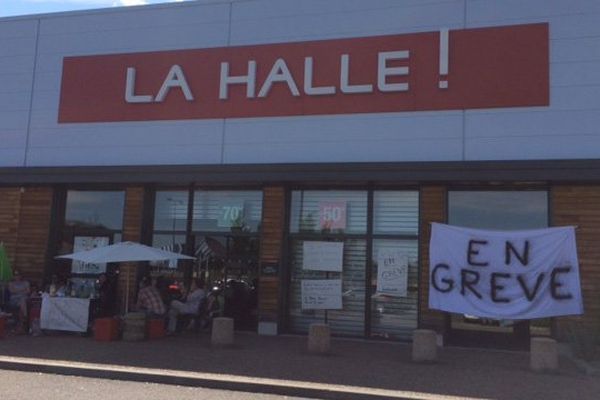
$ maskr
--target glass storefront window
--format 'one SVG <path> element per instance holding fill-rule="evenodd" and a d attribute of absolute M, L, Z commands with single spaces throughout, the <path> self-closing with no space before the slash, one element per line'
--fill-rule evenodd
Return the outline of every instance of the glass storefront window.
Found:
<path fill-rule="evenodd" d="M 448 195 L 449 215 L 449 224 L 459 226 L 484 229 L 512 230 L 544 228 L 548 226 L 548 196 L 546 191 L 450 191 Z"/>
<path fill-rule="evenodd" d="M 156 193 L 154 219 L 154 231 L 171 231 L 175 232 L 180 231 L 185 231 L 187 226 L 188 206 L 188 191 L 160 191 Z"/>
<path fill-rule="evenodd" d="M 376 239 L 373 242 L 373 254 L 371 294 L 371 336 L 388 339 L 411 340 L 413 330 L 417 328 L 418 294 L 418 245 L 416 240 Z M 381 251 L 397 251 L 406 256 L 408 261 L 406 275 L 401 279 L 406 279 L 406 294 L 390 296 L 386 293 L 378 293 L 377 288 L 378 271 Z"/>
<path fill-rule="evenodd" d="M 173 233 L 163 234 L 158 234 L 154 233 L 152 240 L 152 246 L 161 249 L 177 253 L 184 253 L 186 238 L 185 234 L 177 234 Z M 150 265 L 155 271 L 163 275 L 171 275 L 175 274 L 181 275 L 176 272 L 179 261 L 177 260 L 168 260 L 170 261 L 156 262 L 151 262 Z"/>
<path fill-rule="evenodd" d="M 363 336 L 368 331 L 372 337 L 409 340 L 417 325 L 418 293 L 418 191 L 373 191 L 373 208 L 369 210 L 369 192 L 353 190 L 299 190 L 292 192 L 290 216 L 290 289 L 288 321 L 291 332 L 305 333 L 313 322 L 328 322 L 334 334 L 348 336 Z M 342 310 L 306 310 L 302 308 L 302 280 L 342 279 Z M 303 263 L 305 241 L 340 242 L 344 243 L 342 272 L 328 272 L 305 269 Z M 408 292 L 399 296 L 378 292 L 377 277 L 380 251 L 391 250 L 409 262 L 402 276 Z M 366 319 L 366 310 L 370 307 L 370 320 Z M 368 233 L 369 223 L 373 228 L 373 234 Z M 370 258 L 371 270 L 366 269 Z"/>
<path fill-rule="evenodd" d="M 192 228 L 194 231 L 213 232 L 227 232 L 231 231 L 244 232 L 259 232 L 262 215 L 262 191 L 195 191 L 194 196 Z"/>
<path fill-rule="evenodd" d="M 161 276 L 166 283 L 186 281 L 192 278 L 203 278 L 208 290 L 213 290 L 218 300 L 223 315 L 234 319 L 236 329 L 256 329 L 258 318 L 257 304 L 259 245 L 259 235 L 262 217 L 262 190 L 196 190 L 192 192 L 188 190 L 156 191 L 154 219 L 153 246 L 179 253 L 185 253 L 194 257 L 194 261 L 151 263 L 151 274 Z M 188 201 L 191 194 L 193 199 L 192 204 Z M 191 210 L 191 221 L 187 218 Z"/>
<path fill-rule="evenodd" d="M 448 222 L 452 225 L 483 229 L 510 230 L 535 229 L 548 227 L 548 191 L 449 191 L 448 196 Z M 459 314 L 451 314 L 451 325 L 453 329 L 459 329 L 467 331 L 482 331 L 500 333 L 514 333 L 514 321 L 506 320 L 494 320 Z M 531 320 L 530 328 L 532 333 L 539 334 L 550 334 L 549 319 Z"/>
<path fill-rule="evenodd" d="M 96 246 L 103 246 L 120 242 L 122 237 L 125 196 L 125 191 L 98 191 L 68 190 L 66 194 L 65 219 L 59 237 L 57 254 L 66 254 L 90 249 Z M 115 264 L 84 264 L 76 261 L 62 260 L 55 260 L 51 268 L 50 275 L 56 275 L 60 280 L 69 277 L 78 282 L 93 282 L 98 274 L 105 273 L 114 274 L 116 268 Z"/>
<path fill-rule="evenodd" d="M 310 324 L 316 322 L 328 322 L 334 334 L 349 336 L 358 336 L 364 334 L 366 260 L 366 239 L 351 239 L 343 241 L 344 245 L 343 260 L 343 273 L 308 270 L 303 268 L 303 247 L 304 239 L 292 240 L 292 272 L 290 290 L 290 315 L 291 329 L 296 332 L 307 332 Z M 301 282 L 306 279 L 322 280 L 327 279 L 342 279 L 342 310 L 303 310 L 301 300 Z"/>
<path fill-rule="evenodd" d="M 235 328 L 255 330 L 258 322 L 258 266 L 260 242 L 259 235 L 262 216 L 262 191 L 218 191 L 196 190 L 194 194 L 191 239 L 195 260 L 192 275 L 203 277 L 210 288 L 219 288 L 219 297 L 223 315 L 234 319 Z"/>
<path fill-rule="evenodd" d="M 417 191 L 375 191 L 373 195 L 373 224 L 374 236 L 372 250 L 371 299 L 371 336 L 388 339 L 411 340 L 412 331 L 417 328 L 418 296 L 418 243 L 419 195 Z M 390 281 L 393 287 L 406 285 L 406 293 L 401 295 L 390 295 L 385 292 L 378 292 L 378 277 L 379 265 L 384 254 L 391 252 L 398 254 L 401 260 L 406 260 L 406 271 L 402 270 L 400 282 L 396 280 Z"/>
<path fill-rule="evenodd" d="M 122 230 L 125 196 L 124 191 L 83 191 L 69 190 L 67 194 L 66 210 L 65 215 L 65 224 L 70 227 L 85 229 L 99 229 Z"/>
<path fill-rule="evenodd" d="M 389 234 L 418 235 L 418 200 L 419 196 L 417 191 L 376 191 L 374 194 L 374 217 L 373 224 L 374 234 Z"/>
<path fill-rule="evenodd" d="M 154 232 L 152 246 L 168 251 L 179 253 L 184 253 L 186 242 L 186 235 L 188 211 L 188 202 L 189 192 L 181 190 L 179 191 L 156 191 L 154 214 Z M 170 261 L 155 263 L 150 263 L 155 273 L 159 272 L 162 275 L 182 277 L 182 273 L 177 271 L 178 262 L 174 260 Z"/>
<path fill-rule="evenodd" d="M 242 236 L 218 235 L 206 236 L 199 234 L 194 236 L 195 240 L 194 247 L 194 253 L 199 261 L 198 269 L 205 272 L 205 277 L 207 282 L 227 281 L 231 279 L 245 282 L 251 284 L 258 279 L 259 238 L 254 236 Z"/>

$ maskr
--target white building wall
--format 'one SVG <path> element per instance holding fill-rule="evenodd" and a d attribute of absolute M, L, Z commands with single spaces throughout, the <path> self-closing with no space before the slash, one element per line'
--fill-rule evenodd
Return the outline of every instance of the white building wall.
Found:
<path fill-rule="evenodd" d="M 600 152 L 600 0 L 257 0 L 211 1 L 200 2 L 82 12 L 0 20 L 0 166 L 39 166 L 320 162 L 423 161 L 598 158 Z M 57 124 L 62 62 L 64 56 L 123 53 L 272 43 L 430 31 L 446 27 L 451 29 L 527 23 L 550 22 L 551 99 L 549 107 L 457 111 L 423 112 L 179 121 L 66 124 Z"/>
<path fill-rule="evenodd" d="M 474 27 L 541 22 L 550 22 L 550 107 L 483 110 L 466 110 L 465 127 L 465 160 L 555 159 L 600 158 L 600 58 L 600 0 L 565 1 L 561 0 L 471 0 L 467 2 L 466 27 Z"/>
<path fill-rule="evenodd" d="M 29 111 L 31 99 L 33 74 L 35 58 L 35 48 L 38 24 L 37 20 L 21 20 L 0 22 L 0 167 L 23 165 L 27 143 L 27 136 L 29 121 Z"/>
<path fill-rule="evenodd" d="M 27 158 L 27 166 L 72 165 L 114 165 L 219 163 L 221 161 L 223 126 L 223 120 L 175 121 L 112 123 L 57 124 L 57 119 L 63 56 L 125 53 L 227 46 L 228 40 L 230 4 L 211 4 L 211 5 L 178 7 L 171 6 L 123 8 L 101 12 L 78 13 L 41 19 L 34 101 L 32 107 L 30 137 Z"/>

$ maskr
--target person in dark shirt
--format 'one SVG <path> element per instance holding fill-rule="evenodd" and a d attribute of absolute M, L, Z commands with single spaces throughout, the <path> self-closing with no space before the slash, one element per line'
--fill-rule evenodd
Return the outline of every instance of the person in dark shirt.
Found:
<path fill-rule="evenodd" d="M 115 290 L 114 286 L 109 278 L 104 273 L 99 275 L 97 283 L 98 291 L 98 295 L 96 311 L 96 317 L 110 317 L 114 315 L 115 294 Z"/>
<path fill-rule="evenodd" d="M 9 294 L 9 304 L 10 310 L 18 316 L 17 321 L 18 321 L 17 328 L 17 332 L 23 332 L 27 316 L 27 303 L 30 293 L 30 285 L 28 281 L 23 278 L 19 271 L 13 271 L 13 279 L 9 284 L 8 288 Z"/>

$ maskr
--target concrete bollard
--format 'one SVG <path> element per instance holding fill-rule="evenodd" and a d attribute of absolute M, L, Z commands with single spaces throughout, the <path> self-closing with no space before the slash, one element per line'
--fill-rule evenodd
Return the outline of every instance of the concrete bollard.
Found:
<path fill-rule="evenodd" d="M 437 336 L 434 330 L 418 329 L 413 332 L 412 355 L 412 360 L 415 362 L 433 362 L 437 360 Z"/>
<path fill-rule="evenodd" d="M 213 318 L 212 324 L 211 341 L 212 345 L 218 345 L 222 346 L 233 345 L 234 341 L 234 320 L 230 318 L 223 317 Z"/>
<path fill-rule="evenodd" d="M 330 335 L 331 333 L 329 325 L 321 323 L 314 323 L 309 326 L 308 349 L 309 353 L 318 354 L 327 354 L 330 350 Z"/>
<path fill-rule="evenodd" d="M 122 338 L 126 341 L 141 341 L 145 340 L 146 333 L 145 329 L 146 323 L 146 314 L 137 312 L 131 312 L 126 314 L 123 318 L 123 333 Z"/>
<path fill-rule="evenodd" d="M 530 344 L 530 366 L 533 371 L 540 372 L 548 371 L 549 372 L 558 370 L 558 348 L 556 340 L 550 338 L 538 337 L 532 337 Z"/>

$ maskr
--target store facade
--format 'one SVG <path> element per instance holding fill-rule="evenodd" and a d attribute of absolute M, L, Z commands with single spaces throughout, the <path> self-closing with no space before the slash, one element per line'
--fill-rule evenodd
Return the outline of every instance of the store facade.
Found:
<path fill-rule="evenodd" d="M 75 274 L 80 279 L 93 279 L 98 270 L 83 271 L 54 257 L 80 248 L 93 239 L 98 244 L 132 240 L 195 256 L 197 261 L 175 265 L 141 265 L 116 271 L 116 266 L 96 266 L 115 274 L 122 294 L 128 274 L 132 282 L 149 272 L 183 280 L 202 275 L 211 282 L 235 280 L 256 289 L 237 309 L 240 328 L 267 333 L 305 333 L 312 322 L 328 321 L 335 335 L 407 341 L 416 327 L 434 328 L 452 343 L 518 347 L 533 334 L 564 337 L 572 321 L 600 326 L 600 230 L 599 85 L 595 72 L 600 62 L 600 8 L 593 2 L 503 2 L 441 1 L 433 3 L 407 1 L 307 2 L 305 1 L 213 1 L 0 19 L 0 185 L 0 237 L 13 264 L 33 280 L 46 283 L 53 274 Z M 523 229 L 576 224 L 585 312 L 584 316 L 520 322 L 480 320 L 428 310 L 428 247 L 431 222 L 495 229 Z M 300 284 L 307 279 L 341 279 L 343 308 L 336 310 L 304 309 Z M 407 258 L 406 292 L 400 296 L 378 296 L 378 265 L 387 250 L 399 251 Z M 343 243 L 343 269 L 338 272 L 307 270 L 303 262 L 305 242 Z"/>

